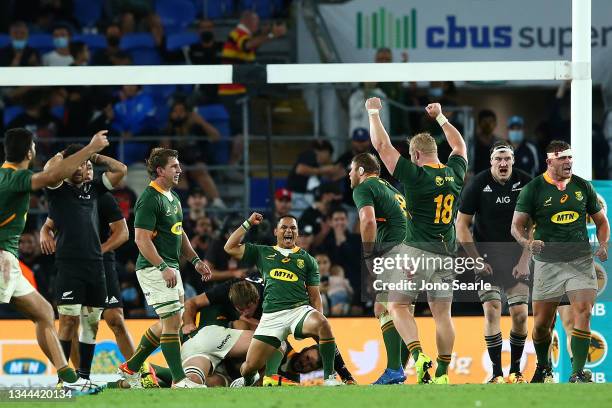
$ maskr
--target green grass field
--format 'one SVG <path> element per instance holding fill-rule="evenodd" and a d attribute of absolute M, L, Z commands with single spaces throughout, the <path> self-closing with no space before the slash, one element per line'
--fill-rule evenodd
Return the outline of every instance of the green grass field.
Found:
<path fill-rule="evenodd" d="M 248 406 L 286 408 L 336 407 L 340 408 L 377 407 L 391 408 L 399 405 L 404 406 L 434 408 L 479 407 L 520 407 L 524 406 L 549 407 L 569 407 L 576 408 L 586 405 L 596 407 L 612 407 L 612 384 L 526 384 L 524 385 L 466 385 L 432 386 L 401 385 L 391 386 L 348 386 L 333 388 L 318 387 L 248 388 L 237 389 L 217 388 L 202 390 L 107 390 L 96 396 L 78 397 L 76 402 L 68 403 L 70 407 L 100 408 L 141 407 L 153 408 L 190 407 L 234 407 Z M 14 404 L 2 404 L 3 407 L 13 406 L 24 407 L 23 402 Z M 28 404 L 34 407 L 43 404 Z"/>

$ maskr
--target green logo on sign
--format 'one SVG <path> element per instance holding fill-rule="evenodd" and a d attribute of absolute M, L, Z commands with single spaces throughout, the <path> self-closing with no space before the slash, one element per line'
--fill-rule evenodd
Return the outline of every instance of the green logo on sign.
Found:
<path fill-rule="evenodd" d="M 416 36 L 417 28 L 417 16 L 416 9 L 413 8 L 410 13 L 402 16 L 396 17 L 391 12 L 387 12 L 383 6 L 377 11 L 372 12 L 371 15 L 366 15 L 362 12 L 357 12 L 356 16 L 357 32 L 357 39 L 356 43 L 358 49 L 369 48 L 376 49 L 382 47 L 401 49 L 416 48 L 417 40 Z"/>

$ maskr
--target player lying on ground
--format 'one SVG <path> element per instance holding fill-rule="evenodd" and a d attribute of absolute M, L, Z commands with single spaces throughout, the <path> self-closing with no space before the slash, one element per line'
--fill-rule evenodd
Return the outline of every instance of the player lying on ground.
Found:
<path fill-rule="evenodd" d="M 519 169 L 513 169 L 514 153 L 512 146 L 504 142 L 499 142 L 492 147 L 490 154 L 491 167 L 474 176 L 462 192 L 461 203 L 456 222 L 457 237 L 470 257 L 488 260 L 482 269 L 476 271 L 476 282 L 486 282 L 492 284 L 491 289 L 478 291 L 485 315 L 485 327 L 484 334 L 488 352 L 492 365 L 492 376 L 488 383 L 505 383 L 502 368 L 502 336 L 500 324 L 502 307 L 502 290 L 505 294 L 512 319 L 510 334 L 511 359 L 510 372 L 508 378 L 509 383 L 526 383 L 520 369 L 520 364 L 527 335 L 527 324 L 529 293 L 528 279 L 529 275 L 529 252 L 523 249 L 509 233 L 518 194 L 531 179 L 529 175 Z M 470 229 L 473 221 L 473 236 Z"/>
<path fill-rule="evenodd" d="M 551 329 L 559 302 L 563 295 L 567 294 L 574 317 L 571 345 L 573 358 L 570 382 L 592 382 L 591 377 L 584 369 L 591 341 L 590 324 L 591 310 L 595 301 L 598 285 L 593 258 L 587 232 L 587 214 L 591 217 L 596 227 L 596 233 L 599 247 L 594 254 L 603 262 L 607 260 L 608 245 L 610 232 L 607 217 L 597 200 L 596 192 L 590 182 L 572 174 L 572 153 L 570 145 L 561 141 L 552 141 L 547 148 L 547 169 L 544 174 L 535 178 L 521 191 L 517 203 L 512 224 L 512 234 L 519 243 L 534 255 L 533 300 L 534 329 L 532 335 L 538 361 L 532 382 L 553 382 L 551 363 L 549 357 L 549 349 L 551 341 Z M 530 233 L 533 224 L 537 225 L 532 240 Z"/>
<path fill-rule="evenodd" d="M 422 352 L 415 319 L 410 309 L 424 284 L 434 284 L 441 289 L 427 290 L 428 301 L 436 326 L 436 341 L 438 352 L 436 373 L 431 382 L 438 384 L 449 383 L 448 372 L 455 336 L 451 315 L 453 293 L 451 283 L 456 275 L 454 269 L 446 269 L 442 265 L 454 264 L 451 259 L 456 250 L 454 222 L 459 195 L 462 188 L 467 167 L 467 149 L 461 133 L 443 116 L 440 103 L 429 104 L 425 109 L 429 116 L 438 122 L 452 150 L 446 165 L 439 161 L 436 141 L 429 133 L 420 133 L 409 140 L 410 160 L 403 158 L 393 145 L 380 119 L 379 111 L 383 108 L 379 98 L 368 98 L 365 106 L 369 115 L 371 141 L 387 169 L 403 186 L 409 216 L 406 238 L 399 255 L 414 259 L 420 258 L 425 259 L 425 265 L 411 271 L 409 280 L 405 270 L 398 266 L 388 273 L 388 282 L 404 284 L 409 281 L 414 285 L 402 290 L 395 290 L 389 293 L 388 309 L 397 330 L 401 335 L 415 361 L 418 383 L 430 382 L 427 370 L 431 365 L 431 359 Z"/>
<path fill-rule="evenodd" d="M 232 386 L 252 386 L 259 378 L 259 372 L 291 332 L 297 339 L 311 337 L 318 341 L 323 359 L 324 379 L 325 384 L 330 386 L 343 384 L 336 380 L 333 367 L 336 347 L 330 324 L 322 313 L 321 297 L 319 290 L 320 279 L 316 260 L 305 251 L 295 245 L 298 234 L 297 220 L 291 216 L 285 216 L 280 218 L 274 231 L 278 245 L 271 246 L 240 243 L 250 227 L 261 223 L 263 216 L 254 212 L 229 238 L 224 247 L 225 251 L 232 256 L 250 265 L 256 265 L 263 277 L 265 286 L 262 317 L 254 335 L 247 354 L 247 358 L 241 369 L 242 378 L 233 382 Z"/>
<path fill-rule="evenodd" d="M 172 372 L 174 388 L 195 388 L 204 386 L 187 379 L 181 363 L 179 331 L 184 300 L 184 291 L 179 270 L 179 261 L 181 256 L 190 260 L 204 281 L 211 277 L 211 270 L 199 259 L 182 227 L 183 214 L 179 196 L 172 190 L 178 183 L 182 171 L 178 159 L 178 154 L 175 150 L 160 148 L 156 148 L 151 151 L 147 164 L 147 170 L 152 181 L 139 198 L 135 207 L 135 241 L 139 250 L 136 266 L 137 277 L 148 304 L 154 308 L 160 319 L 144 334 L 134 355 L 119 367 L 119 374 L 134 388 L 141 387 L 139 370 L 149 355 L 161 345 L 162 352 Z"/>
<path fill-rule="evenodd" d="M 400 251 L 398 246 L 405 240 L 407 219 L 406 202 L 403 195 L 386 181 L 379 177 L 381 170 L 379 161 L 375 156 L 369 153 L 361 153 L 353 158 L 349 175 L 350 185 L 353 190 L 353 199 L 359 212 L 361 238 L 366 259 L 383 256 L 387 253 Z M 387 367 L 384 372 L 374 384 L 393 384 L 402 383 L 406 380 L 402 358 L 402 340 L 394 325 L 393 321 L 386 308 L 388 293 L 378 293 L 374 308 L 375 314 L 380 323 L 387 356 Z"/>
<path fill-rule="evenodd" d="M 88 380 L 79 380 L 74 370 L 68 366 L 66 358 L 62 350 L 54 324 L 54 313 L 52 307 L 29 283 L 23 276 L 18 261 L 18 243 L 25 224 L 30 201 L 30 192 L 55 185 L 73 174 L 82 163 L 98 152 L 104 149 L 108 144 L 105 131 L 98 132 L 88 145 L 67 158 L 59 157 L 55 163 L 37 174 L 28 170 L 36 155 L 36 148 L 33 133 L 20 127 L 6 131 L 4 139 L 5 160 L 0 171 L 0 273 L 2 277 L 0 285 L 0 303 L 10 303 L 20 312 L 35 323 L 37 341 L 42 350 L 57 370 L 59 376 L 65 386 L 75 387 L 86 392 L 96 393 L 100 390 Z"/>

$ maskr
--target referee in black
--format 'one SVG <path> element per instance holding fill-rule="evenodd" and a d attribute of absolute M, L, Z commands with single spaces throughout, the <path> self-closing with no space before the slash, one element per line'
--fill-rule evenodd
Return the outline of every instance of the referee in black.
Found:
<path fill-rule="evenodd" d="M 127 166 L 117 160 L 95 153 L 90 159 L 93 164 L 107 166 L 107 171 L 99 178 L 86 183 L 87 173 L 87 161 L 83 163 L 72 175 L 56 186 L 47 188 L 49 207 L 49 220 L 41 231 L 41 237 L 47 234 L 52 222 L 57 237 L 55 262 L 58 273 L 56 281 L 56 293 L 59 316 L 59 339 L 67 359 L 70 355 L 72 339 L 76 332 L 80 320 L 83 321 L 79 335 L 79 375 L 84 378 L 88 378 L 91 369 L 99 320 L 102 312 L 107 305 L 107 294 L 103 259 L 99 233 L 98 198 L 118 184 L 127 175 Z M 82 146 L 74 144 L 68 146 L 60 155 L 65 158 L 80 150 Z M 46 166 L 52 166 L 54 161 L 60 159 L 59 155 L 50 160 Z"/>
<path fill-rule="evenodd" d="M 489 383 L 504 383 L 501 361 L 502 345 L 503 341 L 500 327 L 502 290 L 506 297 L 512 319 L 512 328 L 510 333 L 511 355 L 511 367 L 507 383 L 526 383 L 520 371 L 520 363 L 527 334 L 527 324 L 529 293 L 527 281 L 529 273 L 529 254 L 524 252 L 509 232 L 517 199 L 521 189 L 532 179 L 528 174 L 518 169 L 513 169 L 514 153 L 512 146 L 504 142 L 497 142 L 490 151 L 491 167 L 475 175 L 462 192 L 460 206 L 456 222 L 457 237 L 470 257 L 475 258 L 483 256 L 487 264 L 481 269 L 476 271 L 476 282 L 485 282 L 491 285 L 490 290 L 479 290 L 478 294 L 483 306 L 485 317 L 485 327 L 484 334 L 493 373 Z M 469 229 L 473 223 L 473 236 Z"/>

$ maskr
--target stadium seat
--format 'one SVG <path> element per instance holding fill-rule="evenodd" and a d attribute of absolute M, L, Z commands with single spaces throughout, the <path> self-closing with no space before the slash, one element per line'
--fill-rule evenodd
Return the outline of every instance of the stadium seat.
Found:
<path fill-rule="evenodd" d="M 137 33 L 133 34 L 127 34 L 121 38 L 120 48 L 126 51 L 131 55 L 134 65 L 158 65 L 162 63 L 161 58 L 156 48 L 156 44 L 152 35 L 148 33 Z"/>
<path fill-rule="evenodd" d="M 155 6 L 155 11 L 160 17 L 165 30 L 169 33 L 179 32 L 189 26 L 196 18 L 196 10 L 194 5 L 191 1 L 185 0 L 157 0 Z"/>
<path fill-rule="evenodd" d="M 73 41 L 81 41 L 88 45 L 90 51 L 94 51 L 106 48 L 107 44 L 105 36 L 98 34 L 78 34 L 73 37 Z"/>
<path fill-rule="evenodd" d="M 73 14 L 82 27 L 91 27 L 95 26 L 100 19 L 102 14 L 104 0 L 74 0 L 74 9 Z"/>
<path fill-rule="evenodd" d="M 258 14 L 260 18 L 264 19 L 268 19 L 273 16 L 274 2 L 271 0 L 241 0 L 241 9 L 246 10 L 253 10 Z"/>
<path fill-rule="evenodd" d="M 234 12 L 234 0 L 195 0 L 194 3 L 196 9 L 197 15 L 212 20 L 226 18 L 232 16 Z"/>
<path fill-rule="evenodd" d="M 270 197 L 269 192 L 269 178 L 251 177 L 250 182 L 250 206 L 256 208 L 264 208 L 269 206 L 269 201 Z M 281 188 L 285 188 L 287 183 L 286 179 L 274 179 L 274 190 Z"/>
<path fill-rule="evenodd" d="M 58 119 L 58 120 L 63 121 L 64 119 L 65 107 L 62 105 L 59 105 L 52 107 L 50 110 L 51 115 Z"/>
<path fill-rule="evenodd" d="M 196 112 L 200 114 L 203 118 L 220 131 L 221 137 L 220 141 L 215 143 L 215 156 L 218 164 L 223 164 L 228 163 L 231 144 L 230 136 L 231 136 L 228 112 L 222 104 L 212 104 L 208 105 L 201 105 L 196 108 Z"/>
<path fill-rule="evenodd" d="M 180 49 L 185 46 L 191 45 L 199 42 L 199 35 L 195 32 L 182 32 L 168 35 L 166 41 L 166 49 L 169 51 L 174 51 Z"/>
<path fill-rule="evenodd" d="M 0 48 L 1 48 L 5 47 L 11 43 L 11 39 L 9 35 L 5 34 L 0 34 Z"/>
<path fill-rule="evenodd" d="M 22 106 L 14 105 L 16 106 L 8 106 L 4 108 L 4 110 L 3 123 L 5 127 L 13 120 L 19 115 L 24 112 L 24 110 Z"/>
<path fill-rule="evenodd" d="M 53 39 L 52 35 L 48 34 L 30 34 L 28 38 L 28 45 L 33 48 L 37 50 L 41 54 L 47 53 L 55 48 L 53 44 Z"/>

